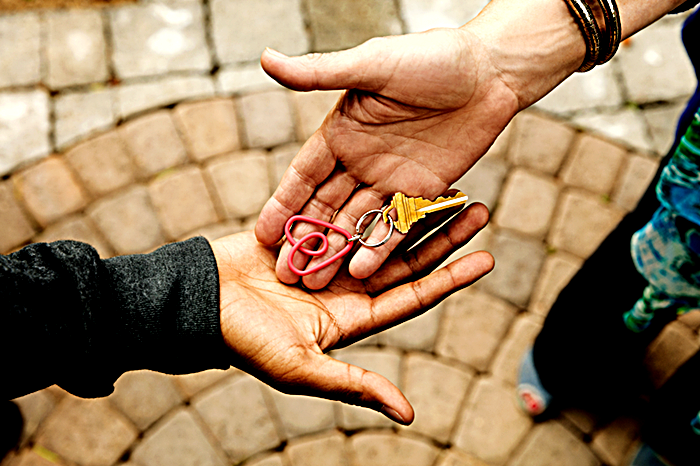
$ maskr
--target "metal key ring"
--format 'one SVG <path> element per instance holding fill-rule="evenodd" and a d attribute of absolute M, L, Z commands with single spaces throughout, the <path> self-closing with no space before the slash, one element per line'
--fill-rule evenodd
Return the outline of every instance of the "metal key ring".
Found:
<path fill-rule="evenodd" d="M 361 238 L 362 234 L 360 230 L 363 224 L 367 217 L 373 214 L 379 214 L 383 213 L 383 209 L 376 209 L 366 212 L 358 221 L 356 227 L 356 236 L 359 236 L 358 239 L 360 243 L 364 246 L 369 247 L 378 247 L 386 244 L 391 237 L 393 233 L 394 229 L 394 222 L 392 217 L 388 216 L 387 217 L 389 221 L 390 230 L 383 240 L 377 243 L 373 244 L 367 243 Z"/>

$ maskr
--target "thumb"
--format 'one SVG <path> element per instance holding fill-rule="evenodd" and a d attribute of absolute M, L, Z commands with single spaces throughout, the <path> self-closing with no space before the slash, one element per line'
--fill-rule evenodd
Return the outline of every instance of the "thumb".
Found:
<path fill-rule="evenodd" d="M 392 37 L 372 39 L 356 47 L 343 51 L 324 53 L 313 53 L 296 57 L 289 57 L 268 47 L 261 56 L 261 64 L 264 70 L 274 79 L 284 86 L 297 91 L 326 90 L 359 89 L 372 92 L 378 92 L 390 77 L 390 67 L 386 67 L 386 60 L 392 55 L 390 45 Z"/>
<path fill-rule="evenodd" d="M 299 394 L 312 395 L 372 409 L 381 413 L 393 421 L 403 425 L 408 425 L 414 420 L 414 412 L 412 407 L 401 391 L 394 384 L 384 377 L 376 373 L 342 362 L 324 354 L 318 354 L 310 363 L 303 366 L 307 372 L 302 378 L 303 384 L 307 390 L 298 392 Z"/>

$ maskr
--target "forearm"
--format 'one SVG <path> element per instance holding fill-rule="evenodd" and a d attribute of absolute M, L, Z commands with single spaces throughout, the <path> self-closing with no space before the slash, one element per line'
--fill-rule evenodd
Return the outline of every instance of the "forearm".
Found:
<path fill-rule="evenodd" d="M 145 368 L 169 372 L 185 372 L 222 366 L 225 350 L 219 324 L 218 279 L 215 260 L 206 241 L 202 238 L 166 246 L 150 254 L 119 257 L 102 261 L 92 247 L 82 243 L 64 242 L 31 245 L 9 256 L 0 256 L 0 294 L 4 335 L 1 341 L 3 360 L 1 367 L 6 380 L 2 387 L 2 395 L 9 399 L 55 383 L 80 396 L 103 396 L 111 393 L 113 381 L 126 370 Z"/>
<path fill-rule="evenodd" d="M 516 95 L 521 109 L 525 108 L 541 98 L 579 68 L 586 54 L 586 46 L 578 25 L 568 8 L 565 0 L 495 0 L 490 2 L 476 18 L 461 28 L 477 37 L 488 51 L 492 64 L 501 73 L 501 79 Z M 684 0 L 617 0 L 621 22 L 623 39 L 642 29 L 682 4 Z"/>

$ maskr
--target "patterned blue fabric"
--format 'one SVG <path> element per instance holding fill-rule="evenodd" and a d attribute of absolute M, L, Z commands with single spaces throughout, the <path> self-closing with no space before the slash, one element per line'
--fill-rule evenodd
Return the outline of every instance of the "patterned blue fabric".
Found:
<path fill-rule="evenodd" d="M 663 169 L 656 190 L 661 206 L 650 221 L 633 236 L 631 246 L 633 259 L 638 270 L 647 280 L 649 284 L 633 308 L 623 316 L 629 330 L 640 332 L 648 326 L 657 311 L 681 313 L 700 308 L 700 111 L 694 117 L 668 164 Z"/>

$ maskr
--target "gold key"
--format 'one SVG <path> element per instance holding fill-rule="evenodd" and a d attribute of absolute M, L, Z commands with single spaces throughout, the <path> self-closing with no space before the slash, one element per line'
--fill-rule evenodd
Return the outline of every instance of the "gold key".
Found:
<path fill-rule="evenodd" d="M 469 198 L 464 194 L 459 191 L 456 195 L 448 197 L 439 197 L 434 201 L 427 200 L 420 197 L 414 198 L 408 197 L 401 193 L 396 193 L 393 198 L 391 204 L 387 207 L 382 214 L 384 222 L 388 222 L 387 218 L 389 213 L 392 209 L 396 209 L 397 215 L 397 219 L 394 223 L 396 229 L 402 233 L 407 233 L 413 223 L 424 217 L 428 213 L 448 208 L 465 204 Z"/>

